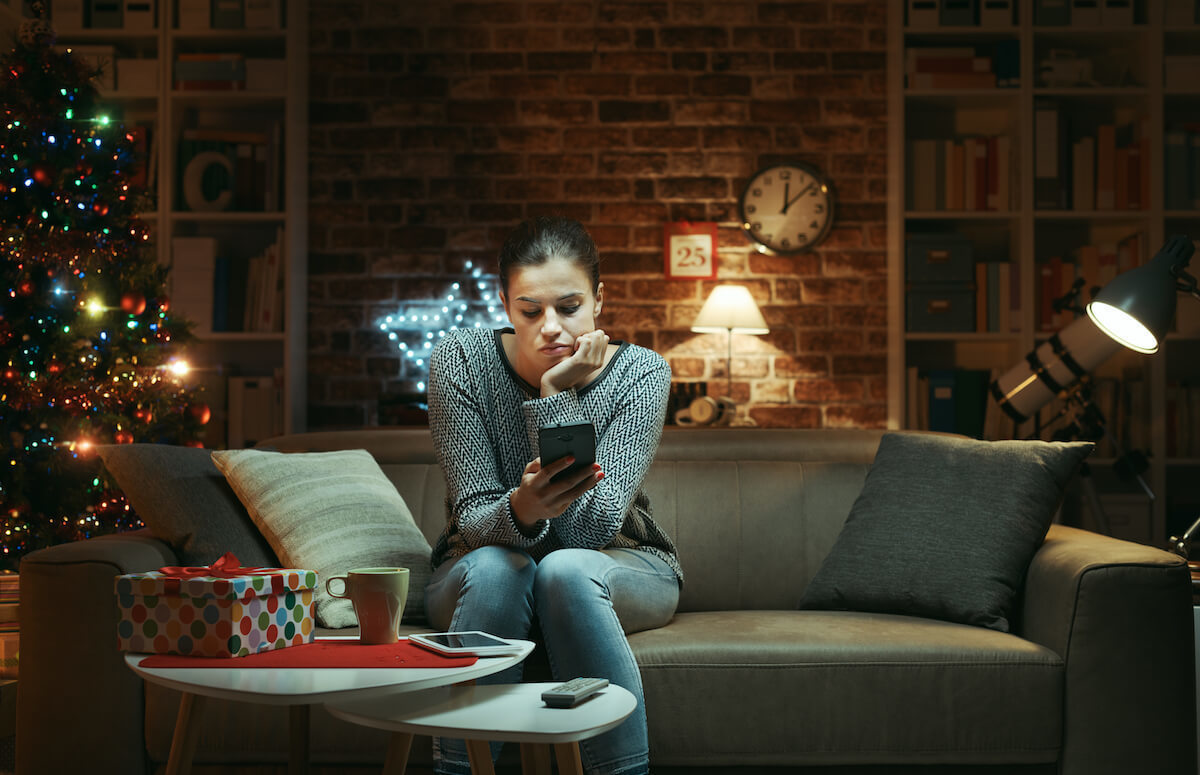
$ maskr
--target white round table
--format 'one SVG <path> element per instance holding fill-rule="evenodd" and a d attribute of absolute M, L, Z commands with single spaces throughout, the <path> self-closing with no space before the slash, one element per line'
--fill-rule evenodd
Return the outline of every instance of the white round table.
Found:
<path fill-rule="evenodd" d="M 465 738 L 474 775 L 494 775 L 489 741 L 521 742 L 524 773 L 550 773 L 548 745 L 553 745 L 560 774 L 583 775 L 578 743 L 616 727 L 634 711 L 637 699 L 626 689 L 612 684 L 572 708 L 548 708 L 539 696 L 556 683 L 448 686 L 400 695 L 380 695 L 327 702 L 325 707 L 332 715 L 357 724 L 394 732 L 384 775 L 403 775 L 413 734 Z"/>
<path fill-rule="evenodd" d="M 225 660 L 229 666 L 194 668 L 144 668 L 138 663 L 151 654 L 125 654 L 126 664 L 143 679 L 183 692 L 166 771 L 167 775 L 185 775 L 189 773 L 198 737 L 204 697 L 211 697 L 262 704 L 290 706 L 290 741 L 289 774 L 304 773 L 307 769 L 309 718 L 309 707 L 313 704 L 364 698 L 385 693 L 393 697 L 397 692 L 417 692 L 490 675 L 522 661 L 534 648 L 533 641 L 513 640 L 521 648 L 516 654 L 481 658 L 466 667 L 400 668 L 305 668 L 301 669 L 239 668 L 236 659 Z M 322 638 L 317 640 L 357 640 L 357 636 Z"/>

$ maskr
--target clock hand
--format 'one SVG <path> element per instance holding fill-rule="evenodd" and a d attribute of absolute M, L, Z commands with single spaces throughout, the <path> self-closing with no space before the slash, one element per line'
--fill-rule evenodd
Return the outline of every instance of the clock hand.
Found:
<path fill-rule="evenodd" d="M 788 198 L 788 194 L 790 186 L 790 182 L 785 182 L 785 187 L 783 199 L 785 201 L 781 210 L 781 214 L 786 214 L 787 210 L 791 203 Z"/>
<path fill-rule="evenodd" d="M 810 190 L 815 187 L 815 182 L 811 182 L 794 197 L 789 200 L 787 197 L 787 186 L 785 183 L 785 203 L 781 213 L 786 214 L 788 209 L 793 203 Z"/>

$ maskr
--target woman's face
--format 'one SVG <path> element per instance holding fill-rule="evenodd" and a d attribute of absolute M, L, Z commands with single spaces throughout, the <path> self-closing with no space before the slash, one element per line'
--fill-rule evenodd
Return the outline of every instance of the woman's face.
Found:
<path fill-rule="evenodd" d="M 510 273 L 507 293 L 501 293 L 505 310 L 515 330 L 518 360 L 523 369 L 539 375 L 573 354 L 576 337 L 596 329 L 595 321 L 601 310 L 603 285 L 593 295 L 590 275 L 571 259 L 553 258 L 542 264 L 520 267 Z"/>

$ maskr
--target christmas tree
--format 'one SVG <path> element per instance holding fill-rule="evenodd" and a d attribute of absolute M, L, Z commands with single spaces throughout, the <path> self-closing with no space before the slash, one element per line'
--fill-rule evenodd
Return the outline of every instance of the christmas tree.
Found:
<path fill-rule="evenodd" d="M 136 215 L 151 208 L 144 184 L 144 162 L 135 151 L 135 133 L 102 115 L 91 79 L 98 73 L 68 51 L 52 48 L 53 32 L 38 18 L 25 22 L 14 50 L 1 58 L 3 128 L 0 137 L 0 380 L 0 568 L 13 569 L 23 553 L 49 545 L 139 526 L 136 516 L 105 476 L 94 448 L 100 444 L 150 442 L 196 445 L 209 410 L 183 381 L 187 366 L 181 348 L 188 338 L 188 323 L 171 315 L 166 289 L 166 269 L 156 262 L 150 230 Z"/>

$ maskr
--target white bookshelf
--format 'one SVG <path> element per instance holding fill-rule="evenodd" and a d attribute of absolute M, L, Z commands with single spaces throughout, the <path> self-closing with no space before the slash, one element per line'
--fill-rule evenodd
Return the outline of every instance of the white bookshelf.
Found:
<path fill-rule="evenodd" d="M 888 52 L 889 145 L 888 263 L 889 281 L 889 428 L 909 427 L 909 369 L 991 369 L 1002 373 L 1017 365 L 1053 332 L 1040 327 L 1038 276 L 1050 256 L 1067 256 L 1078 245 L 1108 244 L 1138 231 L 1144 260 L 1148 260 L 1171 234 L 1184 233 L 1200 241 L 1200 208 L 1165 209 L 1164 133 L 1178 123 L 1200 124 L 1200 76 L 1188 87 L 1165 88 L 1164 56 L 1200 51 L 1200 25 L 1166 24 L 1163 0 L 1134 2 L 1134 24 L 1035 26 L 1033 0 L 1017 0 L 1016 21 L 1011 27 L 931 26 L 915 29 L 906 25 L 906 1 L 891 0 Z M 1012 330 L 995 332 L 931 333 L 908 332 L 906 324 L 906 236 L 913 233 L 966 233 L 977 252 L 977 259 L 1008 261 L 1021 277 Z M 1168 425 L 1183 422 L 1167 389 L 1187 382 L 1193 391 L 1200 389 L 1200 330 L 1172 334 L 1159 354 L 1147 357 L 1121 351 L 1096 369 L 1096 374 L 1122 380 L 1140 374 L 1146 387 L 1144 419 L 1123 420 L 1129 429 L 1109 428 L 1145 440 L 1150 464 L 1143 477 L 1156 497 L 1147 501 L 1146 519 L 1113 532 L 1157 545 L 1167 538 L 1169 508 L 1200 503 L 1198 440 L 1168 451 Z M 1125 125 L 1137 117 L 1144 120 L 1148 200 L 1137 209 L 1036 208 L 1036 106 L 1048 98 L 1070 119 L 1069 140 L 1095 135 L 1101 124 Z M 909 183 L 921 172 L 910 167 L 912 141 L 1007 133 L 1012 147 L 1011 207 L 973 212 L 911 208 Z M 906 61 L 912 48 L 972 46 L 985 53 L 1002 41 L 1016 41 L 1020 79 L 1017 88 L 907 88 L 905 82 Z M 1052 51 L 1072 51 L 1078 59 L 1091 59 L 1091 85 L 1047 85 L 1039 80 L 1039 66 L 1049 61 Z M 1094 478 L 1103 494 L 1129 494 L 1141 489 L 1108 473 L 1112 459 L 1093 460 Z M 1180 295 L 1179 309 L 1200 302 Z M 1200 273 L 1200 259 L 1193 258 L 1190 271 Z M 1019 437 L 1033 430 L 1023 425 Z"/>
<path fill-rule="evenodd" d="M 196 330 L 197 339 L 189 349 L 194 379 L 205 385 L 213 414 L 206 445 L 222 447 L 228 437 L 228 378 L 274 376 L 280 381 L 278 432 L 303 431 L 306 417 L 307 93 L 308 6 L 303 0 L 281 0 L 281 22 L 277 29 L 180 29 L 177 22 L 178 2 L 156 2 L 156 26 L 153 30 L 85 29 L 58 33 L 58 45 L 112 47 L 115 57 L 152 60 L 156 83 L 125 86 L 117 69 L 115 88 L 102 90 L 101 97 L 125 122 L 150 125 L 154 139 L 148 150 L 156 171 L 151 182 L 156 208 L 142 216 L 149 223 L 159 262 L 170 266 L 175 259 L 172 246 L 177 237 L 213 237 L 227 266 L 246 265 L 280 237 L 281 288 L 271 307 L 278 321 L 266 330 L 255 330 L 233 313 L 225 324 Z M 272 135 L 268 170 L 278 174 L 273 203 L 234 203 L 226 209 L 207 211 L 190 210 L 178 192 L 184 132 L 199 127 L 252 130 Z M 178 89 L 174 80 L 174 63 L 180 54 L 239 54 L 247 58 L 280 60 L 285 77 L 273 88 L 250 91 Z M 216 287 L 199 293 L 200 301 L 226 292 Z M 195 289 L 171 289 L 185 300 Z M 253 184 L 239 179 L 235 185 L 250 188 Z"/>

